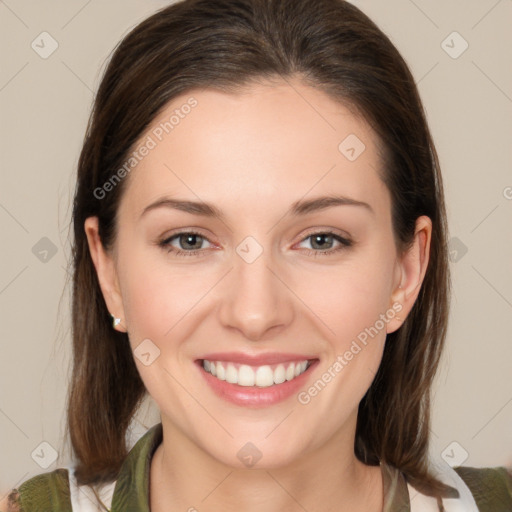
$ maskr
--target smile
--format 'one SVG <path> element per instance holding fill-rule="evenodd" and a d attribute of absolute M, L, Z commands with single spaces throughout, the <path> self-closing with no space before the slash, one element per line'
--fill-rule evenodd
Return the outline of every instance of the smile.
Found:
<path fill-rule="evenodd" d="M 311 363 L 307 360 L 270 365 L 254 366 L 230 362 L 218 361 L 211 361 L 204 359 L 202 365 L 204 370 L 219 380 L 245 387 L 257 387 L 261 388 L 274 386 L 293 380 L 305 372 Z"/>
<path fill-rule="evenodd" d="M 281 353 L 277 352 L 253 354 L 232 351 L 205 354 L 199 359 L 195 359 L 195 365 L 203 381 L 211 391 L 224 401 L 230 402 L 238 406 L 256 408 L 272 406 L 291 398 L 307 385 L 320 361 L 314 356 L 303 354 Z"/>

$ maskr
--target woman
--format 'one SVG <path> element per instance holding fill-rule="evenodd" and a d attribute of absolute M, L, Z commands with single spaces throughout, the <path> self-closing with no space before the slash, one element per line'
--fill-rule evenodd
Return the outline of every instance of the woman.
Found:
<path fill-rule="evenodd" d="M 184 0 L 157 13 L 138 25 L 118 46 L 102 79 L 80 158 L 74 206 L 73 373 L 68 405 L 68 426 L 77 464 L 31 478 L 11 493 L 8 510 L 188 510 L 351 511 L 512 510 L 512 475 L 504 468 L 437 467 L 429 460 L 430 390 L 446 336 L 450 286 L 445 205 L 439 163 L 412 75 L 392 43 L 359 9 L 341 0 Z M 157 402 L 162 418 L 127 452 L 124 434 L 147 392 Z"/>

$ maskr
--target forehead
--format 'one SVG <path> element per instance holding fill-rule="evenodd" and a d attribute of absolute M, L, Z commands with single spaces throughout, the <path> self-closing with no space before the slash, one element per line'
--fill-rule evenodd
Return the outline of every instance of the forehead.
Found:
<path fill-rule="evenodd" d="M 140 139 L 138 147 L 146 145 L 149 149 L 130 173 L 122 205 L 137 217 L 148 202 L 166 194 L 216 203 L 221 200 L 227 205 L 231 201 L 238 211 L 246 205 L 254 213 L 254 208 L 281 201 L 292 202 L 308 194 L 316 195 L 336 191 L 369 202 L 382 202 L 387 192 L 377 173 L 380 166 L 377 137 L 365 121 L 346 106 L 334 100 L 321 91 L 296 81 L 283 82 L 276 85 L 254 84 L 235 94 L 212 89 L 194 90 L 175 98 L 160 112 Z"/>

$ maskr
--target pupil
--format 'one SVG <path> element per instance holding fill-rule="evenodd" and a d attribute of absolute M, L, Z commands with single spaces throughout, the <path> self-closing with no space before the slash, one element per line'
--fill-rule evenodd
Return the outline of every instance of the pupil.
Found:
<path fill-rule="evenodd" d="M 194 241 L 197 237 L 197 235 L 191 234 L 189 235 L 185 235 L 186 243 L 187 244 L 191 243 L 189 244 L 193 246 L 195 246 Z M 192 243 L 191 241 L 192 239 Z"/>
<path fill-rule="evenodd" d="M 315 238 L 315 243 L 318 243 L 319 240 L 326 239 L 324 238 L 331 236 L 329 235 L 316 235 Z M 319 244 L 321 248 L 326 244 L 321 242 Z"/>

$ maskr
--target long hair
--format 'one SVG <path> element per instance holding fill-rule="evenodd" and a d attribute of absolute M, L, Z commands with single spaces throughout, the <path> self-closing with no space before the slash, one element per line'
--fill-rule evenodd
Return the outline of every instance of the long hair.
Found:
<path fill-rule="evenodd" d="M 358 8 L 344 0 L 184 0 L 160 10 L 132 29 L 113 51 L 96 96 L 79 161 L 73 209 L 74 240 L 72 249 L 73 279 L 72 306 L 73 370 L 68 402 L 68 429 L 76 461 L 77 482 L 91 484 L 114 480 L 127 453 L 125 435 L 130 421 L 147 392 L 134 362 L 127 334 L 113 331 L 83 230 L 86 217 L 98 216 L 101 242 L 108 251 L 116 239 L 116 212 L 125 187 L 124 179 L 102 198 L 95 192 L 119 169 L 152 120 L 175 97 L 198 88 L 213 88 L 232 93 L 256 81 L 297 77 L 361 114 L 378 136 L 383 150 L 383 165 L 378 173 L 391 194 L 394 241 L 400 255 L 413 243 L 416 218 L 426 214 L 432 221 L 430 260 L 418 298 L 402 327 L 387 336 L 382 362 L 374 380 L 359 405 L 355 444 L 355 455 L 369 466 L 383 461 L 400 469 L 411 484 L 433 495 L 443 494 L 447 487 L 430 473 L 428 463 L 431 387 L 445 340 L 449 311 L 450 280 L 447 247 L 447 221 L 439 162 L 417 88 L 408 66 L 387 36 Z"/>

